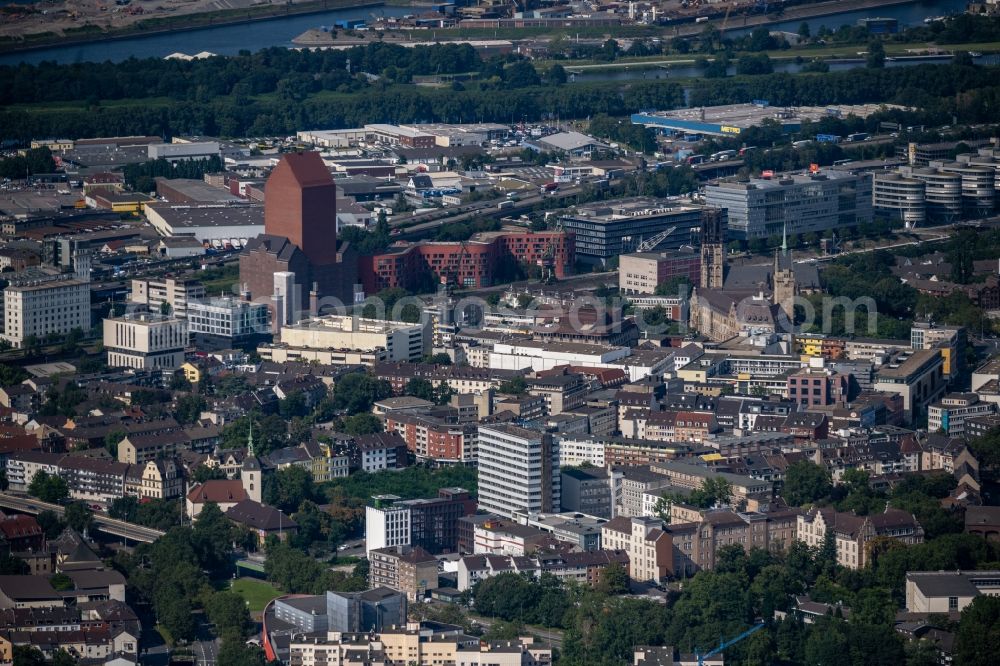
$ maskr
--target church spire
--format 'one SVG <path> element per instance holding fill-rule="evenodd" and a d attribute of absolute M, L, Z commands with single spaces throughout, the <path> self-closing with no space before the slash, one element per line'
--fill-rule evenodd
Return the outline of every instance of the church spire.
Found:
<path fill-rule="evenodd" d="M 248 445 L 247 443 L 248 451 L 248 457 L 253 457 L 254 455 L 253 433 L 252 431 L 253 421 L 251 416 L 249 426 Z"/>
<path fill-rule="evenodd" d="M 781 250 L 782 250 L 782 256 L 787 256 L 788 251 L 787 238 L 787 221 L 783 225 L 783 230 Z"/>

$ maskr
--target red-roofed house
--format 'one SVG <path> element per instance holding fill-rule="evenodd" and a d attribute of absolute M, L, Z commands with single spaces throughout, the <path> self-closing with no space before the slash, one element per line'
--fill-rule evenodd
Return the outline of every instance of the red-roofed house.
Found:
<path fill-rule="evenodd" d="M 241 480 L 224 480 L 214 479 L 198 485 L 191 489 L 186 498 L 186 507 L 189 518 L 195 518 L 199 515 L 205 504 L 211 502 L 217 504 L 224 513 L 237 504 L 247 499 L 247 495 Z"/>
<path fill-rule="evenodd" d="M 44 532 L 34 517 L 27 515 L 11 515 L 0 518 L 0 537 L 5 545 L 13 552 L 35 550 L 40 550 L 44 543 Z"/>
<path fill-rule="evenodd" d="M 615 388 L 624 384 L 627 382 L 628 377 L 624 370 L 617 368 L 602 368 L 583 366 L 569 366 L 569 372 L 580 374 L 591 380 L 595 380 L 599 382 L 603 388 Z"/>
<path fill-rule="evenodd" d="M 681 411 L 676 414 L 674 426 L 674 433 L 677 441 L 701 442 L 705 440 L 707 435 L 720 430 L 714 414 L 709 412 L 701 412 Z"/>

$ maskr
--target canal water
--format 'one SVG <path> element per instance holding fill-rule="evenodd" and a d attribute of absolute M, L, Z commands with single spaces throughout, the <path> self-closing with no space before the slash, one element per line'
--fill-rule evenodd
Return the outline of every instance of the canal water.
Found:
<path fill-rule="evenodd" d="M 846 24 L 854 24 L 861 18 L 896 18 L 901 29 L 922 24 L 925 18 L 961 13 L 965 10 L 967 0 L 924 0 L 916 2 L 886 7 L 876 7 L 868 9 L 848 12 L 805 20 L 813 35 L 823 26 L 834 29 Z M 795 33 L 803 21 L 799 19 L 768 25 L 769 29 Z M 725 35 L 734 37 L 750 32 L 752 28 L 743 29 L 731 21 Z"/>
<path fill-rule="evenodd" d="M 292 46 L 292 39 L 310 28 L 332 25 L 338 19 L 369 19 L 373 15 L 401 16 L 415 11 L 412 7 L 379 6 L 337 10 L 329 12 L 270 19 L 245 24 L 221 26 L 67 46 L 58 46 L 18 53 L 0 55 L 0 65 L 15 65 L 21 62 L 35 64 L 45 61 L 61 63 L 121 61 L 131 58 L 163 57 L 175 52 L 190 54 L 206 51 L 221 55 L 233 55 L 244 49 L 252 51 L 275 46 Z M 854 23 L 861 18 L 878 16 L 896 18 L 902 27 L 919 24 L 927 17 L 945 15 L 963 11 L 966 0 L 926 0 L 903 5 L 850 12 L 807 20 L 814 33 L 822 24 L 832 28 Z M 640 78 L 663 78 L 667 73 L 651 71 L 630 72 L 618 70 L 580 74 L 577 81 Z M 772 29 L 794 32 L 798 30 L 801 20 L 774 24 Z M 672 76 L 695 76 L 700 73 L 693 68 L 678 67 L 670 71 Z M 736 36 L 747 31 L 731 24 L 726 35 Z M 796 71 L 794 62 L 777 66 L 782 71 Z M 843 63 L 831 63 L 831 69 L 853 66 Z"/>
<path fill-rule="evenodd" d="M 309 29 L 324 26 L 333 27 L 335 20 L 348 19 L 370 20 L 372 16 L 400 16 L 413 13 L 414 8 L 393 6 L 371 6 L 327 12 L 269 19 L 242 24 L 201 28 L 185 31 L 86 43 L 72 46 L 56 47 L 0 55 L 0 65 L 15 65 L 21 62 L 35 64 L 45 61 L 53 61 L 61 64 L 83 62 L 123 61 L 129 58 L 164 57 L 176 51 L 191 55 L 204 51 L 220 55 L 235 55 L 241 50 L 254 51 L 273 46 L 293 46 L 291 40 Z"/>

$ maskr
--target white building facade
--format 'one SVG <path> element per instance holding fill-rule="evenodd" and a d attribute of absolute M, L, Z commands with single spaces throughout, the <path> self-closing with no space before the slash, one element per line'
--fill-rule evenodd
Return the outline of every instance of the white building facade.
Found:
<path fill-rule="evenodd" d="M 173 317 L 145 313 L 104 320 L 103 343 L 108 355 L 108 365 L 112 367 L 126 367 L 138 369 L 178 369 L 184 362 L 184 350 L 188 342 L 188 330 L 186 321 Z"/>
<path fill-rule="evenodd" d="M 176 280 L 171 278 L 157 279 L 132 279 L 129 297 L 129 302 L 149 306 L 150 310 L 159 311 L 166 303 L 169 307 L 169 314 L 182 318 L 186 317 L 189 303 L 205 297 L 206 293 L 204 286 L 200 282 L 192 281 Z"/>
<path fill-rule="evenodd" d="M 489 356 L 489 368 L 496 369 L 518 370 L 530 367 L 534 371 L 548 370 L 561 365 L 609 368 L 622 368 L 625 364 L 622 360 L 631 354 L 629 347 L 615 347 L 582 343 L 568 343 L 560 342 L 550 343 L 529 341 L 514 343 L 503 343 L 497 342 Z"/>
<path fill-rule="evenodd" d="M 381 349 L 386 350 L 386 361 L 417 361 L 430 352 L 431 335 L 424 324 L 333 315 L 312 318 L 299 323 L 283 327 L 281 331 L 281 344 L 291 349 L 316 349 L 355 350 L 372 352 Z"/>
<path fill-rule="evenodd" d="M 605 467 L 605 456 L 606 442 L 598 437 L 590 436 L 559 436 L 559 457 L 561 467 L 577 466 L 587 463 L 597 467 Z"/>
<path fill-rule="evenodd" d="M 241 338 L 270 332 L 270 321 L 269 310 L 266 303 L 256 303 L 240 300 L 230 297 L 221 297 L 190 303 L 187 309 L 190 334 L 202 334 L 230 338 Z"/>
<path fill-rule="evenodd" d="M 507 424 L 481 425 L 479 431 L 478 476 L 479 508 L 499 516 L 512 517 L 515 511 L 526 511 L 531 513 L 559 511 L 561 496 L 561 482 L 559 462 L 559 443 L 550 435 Z"/>
<path fill-rule="evenodd" d="M 393 505 L 400 497 L 392 495 L 382 495 L 373 497 L 374 504 L 366 506 L 365 535 L 366 556 L 373 550 L 411 544 L 411 513 L 409 507 Z"/>
<path fill-rule="evenodd" d="M 77 328 L 85 332 L 91 330 L 90 305 L 90 285 L 88 281 L 75 278 L 69 279 L 43 279 L 12 281 L 3 292 L 4 308 L 4 330 L 0 337 L 16 348 L 22 347 L 26 339 L 33 337 L 42 340 L 50 335 L 63 335 Z"/>

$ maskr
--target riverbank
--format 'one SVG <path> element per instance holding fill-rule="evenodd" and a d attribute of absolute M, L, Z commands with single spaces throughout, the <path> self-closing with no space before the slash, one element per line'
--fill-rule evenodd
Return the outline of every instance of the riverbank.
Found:
<path fill-rule="evenodd" d="M 648 56 L 628 58 L 622 57 L 610 63 L 601 63 L 591 60 L 539 60 L 534 63 L 540 70 L 559 63 L 568 72 L 599 71 L 609 71 L 625 69 L 661 68 L 673 65 L 694 65 L 699 58 L 688 55 L 672 56 Z M 885 48 L 886 55 L 893 59 L 902 61 L 953 56 L 957 52 L 972 52 L 980 54 L 1000 53 L 1000 42 L 987 42 L 938 45 L 934 43 L 886 43 Z M 821 60 L 831 63 L 840 62 L 861 62 L 865 59 L 859 57 L 866 49 L 861 45 L 846 45 L 842 46 L 821 46 L 762 52 L 775 63 L 800 60 L 804 61 Z M 709 62 L 714 62 L 717 56 L 700 56 Z M 735 57 L 751 54 L 737 53 Z"/>
<path fill-rule="evenodd" d="M 342 0 L 309 0 L 295 5 L 262 5 L 245 8 L 176 15 L 159 16 L 141 20 L 127 26 L 105 30 L 93 25 L 86 25 L 79 28 L 66 30 L 63 34 L 48 32 L 27 34 L 17 39 L 0 39 L 0 54 L 27 52 L 54 47 L 67 47 L 107 40 L 117 40 L 255 23 L 281 18 L 325 13 L 338 10 L 378 8 L 389 4 L 397 6 L 408 5 L 407 0 L 372 1 Z"/>
<path fill-rule="evenodd" d="M 104 30 L 93 25 L 64 30 L 64 34 L 20 35 L 5 42 L 0 31 L 0 63 L 14 65 L 23 62 L 36 64 L 45 60 L 59 62 L 118 61 L 133 57 L 163 57 L 173 52 L 196 53 L 203 51 L 230 56 L 244 49 L 254 51 L 273 46 L 291 46 L 294 38 L 319 25 L 331 25 L 339 18 L 368 18 L 368 7 L 373 13 L 395 16 L 420 12 L 426 0 L 353 0 L 307 0 L 291 5 L 246 8 L 253 0 L 224 0 L 229 6 L 243 2 L 245 9 L 231 9 L 203 14 L 194 13 L 198 5 L 206 6 L 217 0 L 159 0 L 168 6 L 183 5 L 188 13 L 140 19 L 127 29 Z M 929 0 L 931 4 L 917 4 L 917 0 L 844 0 L 840 2 L 823 2 L 787 8 L 781 15 L 773 13 L 768 17 L 746 17 L 747 28 L 742 15 L 731 16 L 726 33 L 730 35 L 752 29 L 751 20 L 794 31 L 803 17 L 834 16 L 830 24 L 852 23 L 870 7 L 886 8 L 889 16 L 910 15 L 906 24 L 917 24 L 926 14 L 947 14 L 958 10 L 955 0 Z M 433 34 L 434 41 L 463 40 L 513 40 L 567 33 L 559 28 L 452 29 L 400 31 L 400 39 L 407 41 Z M 623 25 L 614 29 L 614 36 L 624 38 L 669 38 L 679 30 L 703 30 L 708 23 L 657 26 Z M 573 34 L 580 37 L 607 38 L 607 28 L 579 28 Z M 74 0 L 78 3 L 103 0 Z M 173 35 L 188 32 L 186 37 Z"/>
<path fill-rule="evenodd" d="M 733 14 L 726 20 L 716 13 L 711 20 L 695 23 L 688 19 L 680 22 L 657 25 L 631 24 L 624 23 L 612 30 L 606 27 L 573 27 L 572 32 L 575 37 L 600 38 L 640 38 L 686 36 L 698 36 L 708 25 L 720 30 L 725 25 L 726 33 L 741 32 L 763 25 L 773 25 L 864 11 L 917 4 L 921 0 L 827 0 L 817 3 L 793 6 L 765 15 Z M 502 40 L 513 41 L 544 38 L 551 35 L 567 33 L 559 27 L 519 27 L 469 28 L 459 26 L 433 29 L 434 42 L 467 42 L 471 40 Z M 342 33 L 335 35 L 313 27 L 292 40 L 295 44 L 308 47 L 361 45 L 375 38 L 359 33 L 348 36 Z M 426 40 L 427 29 L 400 29 L 381 32 L 378 40 L 402 43 Z"/>
<path fill-rule="evenodd" d="M 726 30 L 739 30 L 777 23 L 820 18 L 857 11 L 873 10 L 902 5 L 915 4 L 921 0 L 829 0 L 831 1 L 805 5 L 794 6 L 783 10 L 780 14 L 772 14 L 736 17 L 730 16 L 728 21 L 716 19 L 696 24 L 678 25 L 670 34 L 676 36 L 688 36 L 700 34 L 708 24 L 719 29 L 726 22 Z"/>

